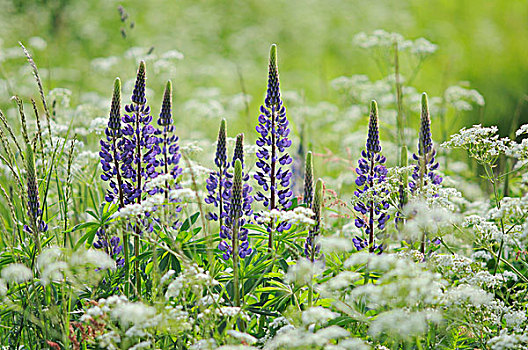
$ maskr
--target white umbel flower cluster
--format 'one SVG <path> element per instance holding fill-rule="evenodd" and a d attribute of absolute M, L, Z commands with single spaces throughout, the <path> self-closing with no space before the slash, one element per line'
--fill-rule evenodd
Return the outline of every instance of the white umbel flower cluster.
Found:
<path fill-rule="evenodd" d="M 291 224 L 298 224 L 313 225 L 316 223 L 313 219 L 314 214 L 312 210 L 304 207 L 298 207 L 291 211 L 282 211 L 275 209 L 268 211 L 262 211 L 257 214 L 257 222 L 261 224 L 268 224 L 272 222 L 287 222 Z"/>

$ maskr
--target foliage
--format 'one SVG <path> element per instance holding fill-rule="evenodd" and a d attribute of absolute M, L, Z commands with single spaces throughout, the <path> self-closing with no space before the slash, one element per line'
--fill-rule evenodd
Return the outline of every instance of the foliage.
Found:
<path fill-rule="evenodd" d="M 105 117 L 91 118 L 99 107 L 89 103 L 71 107 L 67 90 L 44 91 L 37 64 L 22 45 L 37 83 L 37 100 L 26 106 L 20 97 L 14 98 L 18 121 L 0 113 L 1 172 L 0 239 L 0 337 L 10 348 L 140 349 L 528 349 L 526 307 L 528 290 L 527 227 L 528 146 L 520 138 L 528 131 L 526 124 L 510 137 L 499 137 L 497 128 L 477 125 L 460 130 L 435 149 L 433 139 L 448 110 L 462 113 L 485 102 L 477 91 L 450 86 L 440 98 L 417 93 L 401 75 L 400 60 L 404 51 L 422 63 L 438 48 L 425 39 L 410 41 L 395 33 L 376 31 L 371 34 L 358 34 L 354 42 L 378 57 L 391 73 L 377 82 L 360 75 L 335 79 L 332 84 L 340 94 L 344 108 L 326 102 L 315 106 L 301 104 L 299 96 L 280 92 L 277 45 L 271 45 L 266 97 L 258 115 L 250 121 L 258 135 L 256 146 L 244 143 L 244 133 L 230 139 L 226 120 L 221 121 L 216 145 L 200 135 L 194 143 L 178 138 L 186 117 L 206 128 L 208 120 L 236 101 L 206 90 L 192 100 L 175 102 L 187 106 L 187 114 L 174 113 L 172 82 L 166 83 L 157 118 L 150 107 L 149 76 L 160 82 L 159 60 L 139 60 L 137 74 L 128 87 L 116 78 Z M 299 110 L 311 117 L 302 122 L 289 117 Z M 122 90 L 132 98 L 122 109 Z M 195 115 L 193 108 L 209 108 L 207 113 Z M 335 153 L 325 146 L 325 142 L 341 150 Z M 468 162 L 459 161 L 466 152 Z M 407 148 L 414 154 L 409 162 Z"/>

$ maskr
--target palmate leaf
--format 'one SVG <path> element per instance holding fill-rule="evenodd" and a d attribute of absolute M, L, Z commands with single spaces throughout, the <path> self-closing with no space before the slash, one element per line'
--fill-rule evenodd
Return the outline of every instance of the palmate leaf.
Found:
<path fill-rule="evenodd" d="M 79 224 L 75 226 L 69 230 L 64 233 L 67 234 L 71 234 L 77 231 L 86 229 L 86 233 L 81 236 L 77 241 L 74 247 L 74 251 L 78 249 L 84 244 L 88 247 L 92 246 L 97 230 L 113 221 L 112 215 L 117 212 L 118 206 L 107 203 L 103 203 L 99 208 L 98 212 L 91 210 L 86 210 L 87 214 L 93 217 L 97 221 L 92 221 Z"/>
<path fill-rule="evenodd" d="M 268 281 L 269 286 L 257 288 L 257 292 L 266 293 L 268 294 L 268 298 L 267 302 L 263 306 L 264 308 L 269 307 L 279 311 L 285 310 L 286 306 L 296 304 L 299 302 L 297 299 L 296 293 L 299 289 L 295 289 L 291 286 L 275 280 Z"/>

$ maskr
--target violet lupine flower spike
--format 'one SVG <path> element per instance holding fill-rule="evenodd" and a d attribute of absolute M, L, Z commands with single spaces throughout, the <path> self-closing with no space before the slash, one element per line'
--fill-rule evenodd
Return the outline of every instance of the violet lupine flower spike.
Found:
<path fill-rule="evenodd" d="M 427 94 L 423 92 L 421 102 L 421 117 L 418 147 L 418 155 L 413 153 L 413 158 L 416 162 L 412 176 L 412 181 L 409 182 L 409 186 L 412 192 L 422 191 L 423 187 L 429 184 L 438 185 L 442 182 L 443 178 L 436 174 L 435 171 L 439 167 L 439 163 L 435 161 L 436 151 L 433 146 L 431 131 L 431 124 L 428 103 Z M 421 253 L 425 255 L 426 233 L 423 232 L 420 248 Z"/>
<path fill-rule="evenodd" d="M 231 224 L 231 235 L 233 254 L 233 274 L 234 278 L 233 283 L 235 306 L 240 307 L 239 283 L 238 268 L 239 258 L 239 254 L 235 253 L 239 250 L 239 219 L 242 215 L 242 164 L 240 159 L 236 159 L 234 165 L 234 177 L 231 192 L 230 214 Z"/>
<path fill-rule="evenodd" d="M 100 177 L 105 181 L 109 181 L 110 189 L 108 189 L 105 198 L 106 202 L 114 202 L 117 198 L 119 210 L 125 206 L 124 199 L 123 180 L 120 169 L 121 163 L 121 152 L 124 142 L 121 131 L 121 83 L 119 77 L 114 80 L 114 87 L 109 116 L 108 126 L 105 131 L 106 140 L 100 140 L 101 148 L 100 154 L 103 173 Z M 128 272 L 128 234 L 124 229 L 123 236 L 124 245 L 120 246 L 120 239 L 116 236 L 109 239 L 106 233 L 106 228 L 103 227 L 98 230 L 97 234 L 98 240 L 93 243 L 94 247 L 100 249 L 104 248 L 107 253 L 115 258 L 118 266 L 125 266 Z M 118 257 L 124 247 L 124 259 Z"/>
<path fill-rule="evenodd" d="M 364 228 L 368 236 L 368 240 L 357 237 L 352 240 L 358 250 L 368 247 L 370 252 L 377 250 L 381 253 L 383 247 L 374 243 L 374 234 L 376 223 L 379 230 L 383 230 L 390 216 L 386 212 L 389 207 L 389 202 L 382 200 L 380 201 L 375 198 L 379 194 L 369 190 L 375 185 L 385 181 L 387 170 L 384 165 L 386 158 L 380 154 L 381 148 L 379 139 L 378 116 L 378 110 L 376 102 L 372 100 L 369 121 L 368 139 L 367 137 L 366 150 L 362 151 L 362 158 L 359 159 L 356 171 L 358 176 L 355 182 L 358 187 L 354 194 L 359 199 L 354 208 L 358 215 L 355 221 L 356 228 Z M 362 199 L 366 192 L 368 198 L 366 200 Z M 384 190 L 387 195 L 388 190 Z"/>
<path fill-rule="evenodd" d="M 166 175 L 170 174 L 175 181 L 183 171 L 179 166 L 179 163 L 181 156 L 178 143 L 179 139 L 174 133 L 175 127 L 174 129 L 172 114 L 172 86 L 171 81 L 168 81 L 165 90 L 161 109 L 157 123 L 161 127 L 154 132 L 157 137 L 158 148 L 157 148 L 156 152 L 161 158 L 158 163 L 161 168 L 161 172 Z M 165 189 L 160 189 L 160 191 L 165 193 L 165 198 L 168 198 L 168 193 L 171 189 L 167 182 L 165 185 Z"/>
<path fill-rule="evenodd" d="M 122 119 L 124 124 L 122 131 L 124 138 L 123 151 L 121 157 L 123 161 L 122 169 L 124 178 L 131 182 L 129 186 L 124 186 L 125 200 L 125 204 L 129 204 L 134 203 L 141 204 L 142 198 L 144 192 L 144 184 L 159 175 L 156 170 L 159 165 L 159 161 L 156 158 L 159 148 L 157 144 L 158 139 L 155 135 L 155 128 L 151 125 L 152 117 L 150 114 L 150 107 L 146 105 L 145 89 L 146 71 L 145 62 L 141 60 L 138 70 L 135 85 L 131 99 L 132 103 L 125 106 L 126 113 Z M 134 253 L 137 259 L 139 255 L 139 236 L 142 230 L 141 226 L 148 226 L 147 229 L 152 231 L 152 226 L 143 218 L 138 218 L 135 228 L 136 233 L 134 239 Z M 139 271 L 139 259 L 135 260 L 135 270 L 136 288 L 139 292 L 141 289 L 141 283 Z M 155 188 L 148 192 L 148 194 L 154 194 L 159 190 Z M 149 216 L 148 212 L 145 216 Z"/>
<path fill-rule="evenodd" d="M 305 204 L 307 208 L 311 208 L 314 194 L 314 190 L 313 185 L 314 187 L 313 174 L 313 160 L 312 153 L 310 150 L 306 155 L 305 163 L 304 184 L 303 204 Z"/>
<path fill-rule="evenodd" d="M 218 208 L 218 213 L 209 212 L 207 216 L 209 220 L 219 221 L 219 227 L 222 228 L 224 218 L 227 214 L 224 208 L 225 192 L 226 188 L 225 184 L 227 179 L 227 170 L 229 166 L 227 159 L 227 152 L 226 141 L 227 137 L 226 130 L 226 123 L 225 119 L 222 119 L 219 130 L 217 141 L 216 153 L 214 162 L 218 169 L 218 170 L 211 172 L 206 182 L 206 186 L 208 194 L 205 200 L 206 203 L 211 204 Z"/>
<path fill-rule="evenodd" d="M 313 217 L 315 224 L 310 230 L 305 243 L 305 254 L 308 259 L 313 263 L 320 251 L 320 245 L 315 242 L 318 235 L 319 235 L 321 227 L 321 214 L 323 203 L 323 183 L 322 179 L 318 179 L 315 186 L 315 191 L 311 208 L 314 213 Z"/>
<path fill-rule="evenodd" d="M 255 129 L 260 135 L 256 142 L 258 148 L 257 155 L 259 159 L 256 164 L 258 169 L 254 177 L 263 190 L 255 194 L 255 199 L 262 202 L 270 210 L 276 209 L 289 208 L 291 204 L 290 199 L 292 192 L 290 185 L 290 179 L 292 175 L 290 167 L 292 160 L 286 149 L 292 145 L 288 137 L 290 131 L 285 108 L 281 99 L 279 83 L 279 76 L 277 62 L 277 46 L 273 44 L 270 50 L 269 68 L 267 92 L 264 104 L 260 109 L 261 114 L 258 119 L 259 123 Z M 268 248 L 272 247 L 273 228 L 268 226 L 269 235 Z M 287 223 L 282 223 L 277 226 L 277 232 L 288 228 Z"/>
<path fill-rule="evenodd" d="M 423 92 L 421 103 L 421 119 L 418 146 L 418 155 L 413 154 L 413 159 L 417 162 L 412 175 L 413 180 L 409 184 L 413 192 L 431 183 L 435 185 L 439 185 L 443 179 L 434 172 L 439 167 L 439 163 L 435 161 L 436 151 L 433 146 L 430 124 L 431 124 L 428 105 L 427 94 Z"/>
<path fill-rule="evenodd" d="M 158 127 L 154 132 L 156 145 L 155 152 L 159 157 L 158 164 L 160 168 L 158 172 L 165 175 L 169 175 L 176 181 L 182 172 L 182 170 L 179 166 L 181 156 L 178 143 L 179 139 L 174 133 L 174 129 L 172 114 L 172 82 L 169 80 L 166 85 L 159 117 L 157 121 Z M 178 183 L 172 186 L 166 180 L 163 188 L 158 188 L 159 193 L 163 193 L 166 201 L 177 201 L 177 199 L 169 199 L 169 190 L 181 188 Z M 174 209 L 174 215 L 172 216 L 173 228 L 178 224 L 177 215 L 181 210 L 179 206 Z"/>
<path fill-rule="evenodd" d="M 119 208 L 124 207 L 123 180 L 120 171 L 120 159 L 121 161 L 120 149 L 123 145 L 121 138 L 121 83 L 119 77 L 114 80 L 114 87 L 108 124 L 107 128 L 105 129 L 106 141 L 100 140 L 101 149 L 100 153 L 101 159 L 101 164 L 103 171 L 101 177 L 103 181 L 109 181 L 110 189 L 108 189 L 105 198 L 107 202 L 114 202 L 117 196 Z"/>
<path fill-rule="evenodd" d="M 236 209 L 239 204 L 235 203 L 235 209 L 233 205 L 234 196 L 238 194 L 235 193 L 234 174 L 229 172 L 225 172 L 226 177 L 224 182 L 225 190 L 223 195 L 224 201 L 224 213 L 225 221 L 220 230 L 220 237 L 222 240 L 219 245 L 219 249 L 224 252 L 222 256 L 227 261 L 234 252 L 238 252 L 239 258 L 244 258 L 252 253 L 253 250 L 249 247 L 248 236 L 248 229 L 243 227 L 249 217 L 253 214 L 252 207 L 253 198 L 251 195 L 252 187 L 248 184 L 249 180 L 249 175 L 245 174 L 243 170 L 244 165 L 243 142 L 244 139 L 243 134 L 238 134 L 236 141 L 235 149 L 232 161 L 233 168 L 236 173 L 235 164 L 240 162 L 241 168 L 241 180 L 242 178 L 240 209 Z M 238 248 L 235 249 L 231 241 L 233 240 L 233 227 L 235 218 L 235 214 L 241 212 L 237 219 L 238 241 Z"/>

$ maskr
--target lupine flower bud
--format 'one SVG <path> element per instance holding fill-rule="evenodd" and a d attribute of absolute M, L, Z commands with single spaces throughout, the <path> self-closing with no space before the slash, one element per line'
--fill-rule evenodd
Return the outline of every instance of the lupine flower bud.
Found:
<path fill-rule="evenodd" d="M 158 122 L 159 126 L 168 126 L 173 123 L 172 116 L 172 85 L 170 79 L 167 83 L 164 93 L 164 96 Z"/>
<path fill-rule="evenodd" d="M 234 153 L 233 158 L 233 166 L 237 159 L 241 161 L 243 167 L 244 157 L 243 148 L 244 138 L 244 134 L 241 134 L 237 135 Z"/>
<path fill-rule="evenodd" d="M 111 108 L 110 112 L 108 125 L 109 133 L 116 136 L 120 133 L 121 123 L 121 83 L 119 78 L 116 78 L 114 82 L 114 89 L 111 104 Z"/>
<path fill-rule="evenodd" d="M 421 100 L 421 119 L 419 137 L 418 152 L 420 156 L 429 153 L 432 149 L 432 143 L 430 125 L 431 124 L 430 120 L 427 95 L 424 91 Z"/>
<path fill-rule="evenodd" d="M 371 103 L 369 122 L 368 136 L 366 146 L 367 152 L 372 153 L 379 153 L 381 150 L 379 139 L 378 115 L 378 109 L 376 101 L 373 100 Z"/>
<path fill-rule="evenodd" d="M 313 183 L 313 160 L 312 153 L 310 150 L 306 155 L 305 165 L 304 188 L 303 203 L 309 208 L 311 208 L 314 194 Z"/>
<path fill-rule="evenodd" d="M 269 63 L 268 84 L 267 91 L 267 95 L 265 101 L 266 107 L 270 108 L 279 104 L 280 100 L 279 75 L 278 71 L 277 58 L 277 48 L 276 44 L 272 44 L 270 50 Z"/>
<path fill-rule="evenodd" d="M 242 164 L 240 159 L 236 159 L 234 163 L 234 174 L 233 183 L 231 191 L 232 191 L 230 207 L 231 213 L 233 220 L 237 220 L 241 217 L 242 199 Z"/>
<path fill-rule="evenodd" d="M 219 130 L 218 134 L 215 161 L 216 166 L 220 168 L 226 167 L 227 160 L 226 141 L 227 137 L 226 132 L 226 120 L 222 119 Z"/>
<path fill-rule="evenodd" d="M 144 61 L 140 61 L 139 67 L 137 73 L 135 85 L 131 99 L 133 102 L 139 105 L 144 105 L 146 102 L 145 92 L 146 84 L 146 67 Z"/>

